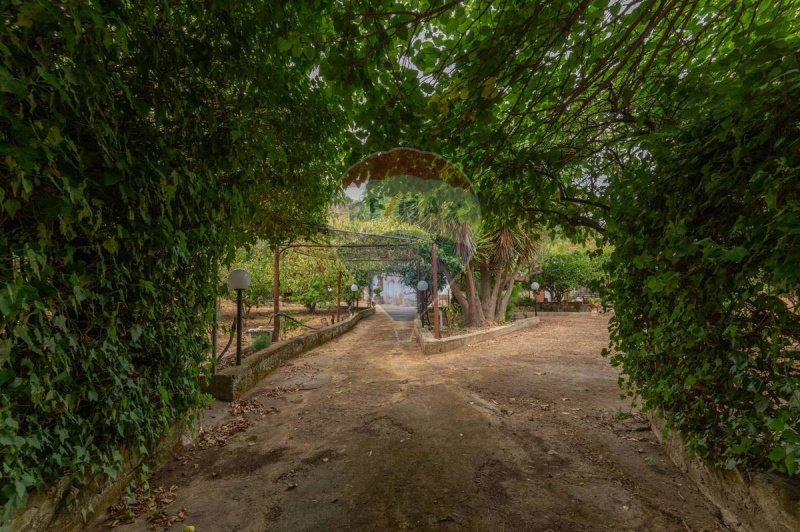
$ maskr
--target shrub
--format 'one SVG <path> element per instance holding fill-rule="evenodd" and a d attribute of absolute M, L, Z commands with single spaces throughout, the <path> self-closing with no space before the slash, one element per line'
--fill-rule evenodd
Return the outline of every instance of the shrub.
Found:
<path fill-rule="evenodd" d="M 727 467 L 742 465 L 771 468 L 795 476 L 800 469 L 800 313 L 797 304 L 800 293 L 800 111 L 800 78 L 796 56 L 784 52 L 798 49 L 796 42 L 763 43 L 757 51 L 736 51 L 737 74 L 723 83 L 698 83 L 680 94 L 681 101 L 698 102 L 686 114 L 686 122 L 653 135 L 643 147 L 641 163 L 611 188 L 613 200 L 607 233 L 615 246 L 610 265 L 613 277 L 608 295 L 616 312 L 611 324 L 613 363 L 622 367 L 629 395 L 640 394 L 647 408 L 663 408 L 671 425 L 687 435 L 690 451 Z"/>
<path fill-rule="evenodd" d="M 61 476 L 71 477 L 77 486 L 96 475 L 115 476 L 122 444 L 145 453 L 171 423 L 203 402 L 198 388 L 199 366 L 208 351 L 208 333 L 218 281 L 216 273 L 242 239 L 277 232 L 268 209 L 291 204 L 314 218 L 329 195 L 318 178 L 326 172 L 310 171 L 331 115 L 311 87 L 311 60 L 269 56 L 287 30 L 274 21 L 269 3 L 149 3 L 147 7 L 121 2 L 20 2 L 4 2 L 0 8 L 0 149 L 0 223 L 0 467 L 0 501 L 4 523 L 24 504 L 29 491 Z M 261 201 L 266 196 L 286 200 L 277 204 Z"/>
<path fill-rule="evenodd" d="M 535 304 L 535 299 L 529 296 L 525 295 L 523 296 L 519 296 L 516 300 L 516 305 L 522 307 L 533 307 Z"/>
<path fill-rule="evenodd" d="M 262 334 L 255 338 L 252 344 L 253 351 L 258 351 L 270 347 L 271 343 L 271 336 L 268 334 Z"/>
<path fill-rule="evenodd" d="M 547 254 L 542 265 L 542 273 L 536 276 L 543 288 L 550 292 L 554 303 L 562 302 L 568 299 L 572 290 L 595 283 L 599 280 L 603 272 L 603 268 L 599 259 L 595 257 L 587 250 L 578 249 L 573 251 Z"/>

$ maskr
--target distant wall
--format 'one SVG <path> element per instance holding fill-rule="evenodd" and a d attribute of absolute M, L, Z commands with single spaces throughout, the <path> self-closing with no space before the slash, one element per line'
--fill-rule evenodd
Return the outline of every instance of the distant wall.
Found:
<path fill-rule="evenodd" d="M 415 302 L 415 294 L 413 288 L 405 285 L 401 277 L 394 275 L 388 275 L 383 277 L 383 289 L 381 295 L 386 304 L 397 305 L 407 305 L 414 306 Z"/>

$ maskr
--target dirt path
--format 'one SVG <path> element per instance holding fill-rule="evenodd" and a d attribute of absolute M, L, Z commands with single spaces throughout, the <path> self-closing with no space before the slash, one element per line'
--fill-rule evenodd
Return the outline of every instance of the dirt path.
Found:
<path fill-rule="evenodd" d="M 346 335 L 282 366 L 249 395 L 238 420 L 220 404 L 208 410 L 204 424 L 235 430 L 242 417 L 251 423 L 244 431 L 215 440 L 219 427 L 205 439 L 221 445 L 188 452 L 173 460 L 151 479 L 151 486 L 175 487 L 164 510 L 168 515 L 186 509 L 185 521 L 172 526 L 175 531 L 190 523 L 199 531 L 260 530 L 565 530 L 722 530 L 716 511 L 660 451 L 641 416 L 623 418 L 629 406 L 618 398 L 617 373 L 598 353 L 607 343 L 606 320 L 603 316 L 544 317 L 538 328 L 445 354 L 425 357 L 411 339 L 411 323 L 395 321 L 381 311 Z M 151 525 L 144 516 L 116 530 L 147 530 Z"/>

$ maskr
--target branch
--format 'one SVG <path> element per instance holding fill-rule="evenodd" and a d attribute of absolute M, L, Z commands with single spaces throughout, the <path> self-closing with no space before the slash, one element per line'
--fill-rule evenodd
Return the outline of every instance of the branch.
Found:
<path fill-rule="evenodd" d="M 583 226 L 597 231 L 601 233 L 605 233 L 605 228 L 597 221 L 587 217 L 575 215 L 571 216 L 563 212 L 550 209 L 528 207 L 523 209 L 526 212 L 535 212 L 555 215 L 563 219 L 572 226 Z"/>

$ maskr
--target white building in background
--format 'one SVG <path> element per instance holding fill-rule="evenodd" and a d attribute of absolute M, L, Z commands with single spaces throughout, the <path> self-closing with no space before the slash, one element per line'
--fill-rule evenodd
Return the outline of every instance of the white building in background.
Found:
<path fill-rule="evenodd" d="M 381 295 L 385 304 L 390 305 L 409 306 L 414 307 L 416 304 L 416 292 L 415 288 L 405 284 L 402 277 L 397 275 L 385 275 L 379 276 L 375 275 L 372 280 L 372 288 L 382 287 Z M 440 304 L 445 304 L 449 301 L 450 291 L 449 286 L 445 286 L 440 288 L 439 292 L 440 296 Z"/>
<path fill-rule="evenodd" d="M 383 298 L 384 304 L 406 306 L 415 306 L 416 296 L 414 288 L 405 284 L 402 277 L 395 275 L 389 275 L 377 276 L 373 276 L 372 283 L 373 288 L 378 287 L 382 287 L 381 297 Z"/>

